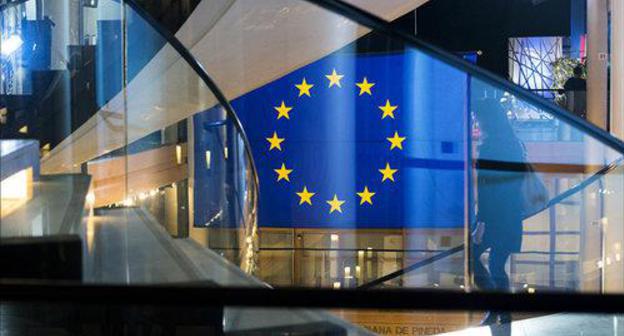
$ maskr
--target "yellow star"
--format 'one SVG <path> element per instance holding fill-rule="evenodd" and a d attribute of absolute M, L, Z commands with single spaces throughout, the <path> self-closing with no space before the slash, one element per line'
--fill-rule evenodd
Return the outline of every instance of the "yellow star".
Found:
<path fill-rule="evenodd" d="M 277 119 L 284 117 L 287 119 L 290 119 L 289 114 L 289 113 L 292 109 L 292 107 L 287 107 L 284 102 L 285 101 L 282 101 L 280 106 L 278 107 L 274 107 L 274 108 L 278 113 Z"/>
<path fill-rule="evenodd" d="M 279 138 L 276 132 L 274 132 L 272 137 L 270 138 L 266 138 L 266 139 L 270 144 L 270 148 L 269 150 L 276 148 L 281 151 L 282 150 L 281 145 L 281 143 L 286 139 L 282 138 Z"/>
<path fill-rule="evenodd" d="M 335 85 L 339 87 L 341 87 L 341 85 L 340 80 L 345 76 L 337 74 L 336 70 L 334 68 L 333 71 L 331 75 L 326 75 L 325 77 L 330 81 L 329 85 L 329 89 L 330 88 Z"/>
<path fill-rule="evenodd" d="M 390 150 L 394 149 L 395 148 L 403 149 L 402 144 L 402 142 L 407 138 L 405 137 L 401 137 L 397 134 L 399 133 L 395 131 L 394 136 L 392 137 L 388 137 L 387 139 L 391 144 Z"/>
<path fill-rule="evenodd" d="M 370 192 L 367 187 L 366 185 L 364 189 L 362 192 L 357 193 L 358 196 L 361 197 L 360 205 L 365 204 L 363 203 L 368 203 L 372 205 L 372 195 L 373 197 L 376 193 L 374 192 Z"/>
<path fill-rule="evenodd" d="M 356 83 L 356 87 L 357 85 L 360 89 L 359 95 L 361 96 L 362 94 L 367 93 L 370 95 L 372 95 L 371 88 L 376 84 L 374 83 L 370 83 L 368 82 L 366 77 L 364 77 L 363 81 L 359 83 Z"/>
<path fill-rule="evenodd" d="M 276 169 L 273 170 L 278 174 L 278 178 L 277 180 L 278 182 L 284 179 L 289 182 L 290 182 L 289 175 L 294 170 L 290 169 L 287 169 L 284 163 L 283 163 L 281 167 L 282 168 Z"/>
<path fill-rule="evenodd" d="M 300 200 L 299 205 L 302 205 L 303 203 L 307 203 L 310 205 L 312 205 L 311 198 L 316 194 L 308 191 L 306 186 L 304 186 L 303 190 L 300 192 L 295 193 L 300 197 Z"/>
<path fill-rule="evenodd" d="M 345 202 L 344 200 L 340 200 L 338 199 L 336 193 L 331 201 L 325 201 L 331 206 L 330 211 L 330 213 L 333 213 L 335 211 L 342 213 L 342 211 L 341 207 Z"/>
<path fill-rule="evenodd" d="M 305 78 L 303 78 L 303 80 L 301 84 L 297 84 L 295 85 L 298 90 L 299 88 L 299 97 L 300 97 L 305 94 L 306 95 L 309 97 L 311 97 L 310 90 L 314 85 L 313 84 L 309 84 L 307 83 Z"/>
<path fill-rule="evenodd" d="M 394 111 L 399 107 L 397 106 L 393 106 L 391 105 L 389 100 L 386 100 L 386 102 L 385 106 L 379 106 L 379 110 L 380 108 L 383 112 L 382 119 L 383 119 L 389 116 L 393 119 L 395 118 L 394 113 Z"/>
<path fill-rule="evenodd" d="M 397 169 L 392 169 L 389 164 L 390 163 L 387 163 L 385 168 L 383 169 L 379 169 L 379 171 L 382 175 L 383 174 L 382 182 L 383 182 L 388 179 L 389 179 L 394 182 L 394 177 L 393 175 L 399 170 Z"/>

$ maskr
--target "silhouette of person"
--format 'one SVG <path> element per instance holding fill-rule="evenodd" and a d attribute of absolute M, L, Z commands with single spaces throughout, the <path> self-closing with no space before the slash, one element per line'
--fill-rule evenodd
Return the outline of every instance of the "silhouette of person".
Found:
<path fill-rule="evenodd" d="M 564 86 L 564 90 L 566 98 L 566 109 L 578 116 L 582 118 L 586 118 L 586 80 L 582 78 L 583 73 L 583 69 L 581 65 L 577 65 L 573 71 L 574 75 L 565 82 Z"/>
<path fill-rule="evenodd" d="M 482 135 L 476 154 L 477 162 L 476 176 L 477 200 L 476 227 L 473 232 L 472 251 L 473 258 L 474 280 L 479 289 L 489 291 L 508 291 L 510 286 L 505 266 L 511 253 L 520 251 L 522 240 L 522 225 L 523 199 L 522 190 L 525 155 L 524 146 L 516 136 L 500 103 L 492 99 L 476 101 L 474 112 Z M 510 322 L 511 317 L 509 313 L 497 312 L 488 312 L 482 321 L 483 325 L 496 323 L 499 319 L 501 323 Z M 481 263 L 481 257 L 489 248 L 488 269 Z"/>

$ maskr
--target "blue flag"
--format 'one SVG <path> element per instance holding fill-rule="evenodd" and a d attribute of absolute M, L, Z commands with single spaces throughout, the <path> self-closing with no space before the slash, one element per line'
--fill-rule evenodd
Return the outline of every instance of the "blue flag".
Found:
<path fill-rule="evenodd" d="M 259 227 L 333 228 L 454 228 L 463 226 L 464 210 L 464 174 L 467 133 L 468 78 L 465 74 L 416 51 L 409 51 L 378 55 L 357 55 L 348 47 L 261 87 L 233 101 L 232 105 L 241 119 L 250 140 L 260 179 Z M 208 191 L 202 168 L 203 160 L 197 160 L 195 169 L 196 224 L 201 225 L 209 218 L 205 203 L 209 200 L 201 194 Z M 196 153 L 202 153 L 201 134 L 209 113 L 195 115 L 196 135 Z"/>

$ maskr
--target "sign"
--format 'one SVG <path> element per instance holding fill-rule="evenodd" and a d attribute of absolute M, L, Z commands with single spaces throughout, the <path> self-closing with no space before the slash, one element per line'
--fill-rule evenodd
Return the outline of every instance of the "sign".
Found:
<path fill-rule="evenodd" d="M 462 312 L 419 312 L 364 310 L 338 310 L 332 312 L 339 317 L 379 335 L 396 336 L 404 335 L 409 336 L 416 336 L 435 335 L 459 330 L 467 328 L 473 324 L 471 318 L 473 314 Z M 475 319 L 481 318 L 479 314 Z"/>

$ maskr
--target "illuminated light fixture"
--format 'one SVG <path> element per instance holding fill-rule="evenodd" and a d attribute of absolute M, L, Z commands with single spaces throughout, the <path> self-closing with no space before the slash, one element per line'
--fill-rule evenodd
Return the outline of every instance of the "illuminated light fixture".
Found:
<path fill-rule="evenodd" d="M 28 132 L 28 126 L 26 125 L 22 127 L 17 131 L 22 134 L 27 134 Z"/>
<path fill-rule="evenodd" d="M 182 164 L 182 147 L 180 145 L 176 145 L 176 158 L 177 164 Z"/>
<path fill-rule="evenodd" d="M 338 234 L 331 234 L 330 236 L 330 240 L 333 242 L 337 242 L 339 239 L 339 238 Z"/>
<path fill-rule="evenodd" d="M 91 206 L 93 206 L 95 203 L 95 194 L 92 192 L 91 192 L 87 194 L 86 198 L 86 202 Z"/>
<path fill-rule="evenodd" d="M 225 147 L 224 150 L 224 157 L 227 161 L 228 157 L 228 153 L 229 155 L 228 148 L 229 147 Z"/>
<path fill-rule="evenodd" d="M 85 7 L 97 8 L 98 4 L 98 0 L 84 0 L 83 5 Z"/>
<path fill-rule="evenodd" d="M 22 46 L 23 42 L 22 38 L 17 34 L 13 34 L 8 38 L 4 40 L 2 40 L 0 47 L 1 54 L 6 56 L 10 55 L 20 48 Z"/>
<path fill-rule="evenodd" d="M 0 218 L 7 215 L 24 204 L 32 198 L 33 178 L 32 168 L 27 168 L 16 173 L 0 181 Z"/>
<path fill-rule="evenodd" d="M 4 124 L 8 121 L 7 120 L 8 109 L 5 107 L 1 108 L 0 109 L 0 124 Z"/>
<path fill-rule="evenodd" d="M 208 170 L 209 169 L 211 168 L 211 153 L 208 149 L 205 153 L 206 166 Z"/>
<path fill-rule="evenodd" d="M 127 207 L 131 207 L 135 205 L 134 199 L 130 197 L 126 198 L 123 202 L 123 206 Z"/>
<path fill-rule="evenodd" d="M 31 167 L 20 171 L 10 176 L 4 180 L 2 180 L 0 184 L 2 193 L 1 195 L 2 199 L 27 199 L 31 197 L 29 190 L 29 185 L 32 178 L 32 172 Z"/>
<path fill-rule="evenodd" d="M 341 287 L 341 283 L 339 282 L 334 282 L 333 285 L 333 289 L 340 289 Z"/>

